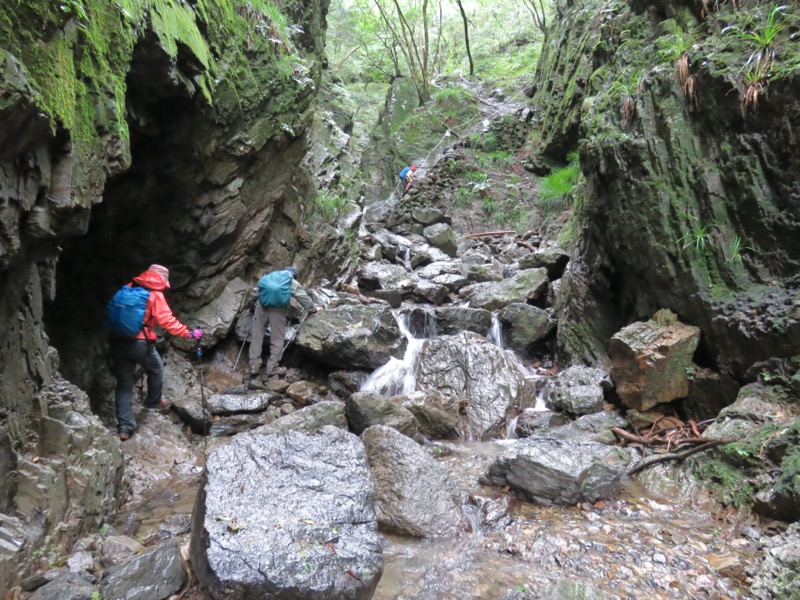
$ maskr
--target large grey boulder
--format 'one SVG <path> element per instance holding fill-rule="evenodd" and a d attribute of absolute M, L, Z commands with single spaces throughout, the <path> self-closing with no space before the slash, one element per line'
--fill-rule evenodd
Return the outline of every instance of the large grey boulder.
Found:
<path fill-rule="evenodd" d="M 335 401 L 323 401 L 306 407 L 279 418 L 270 423 L 254 429 L 251 433 L 259 435 L 269 435 L 277 433 L 292 431 L 307 433 L 315 433 L 327 426 L 331 426 L 347 430 L 347 422 L 345 414 L 345 406 L 343 402 Z"/>
<path fill-rule="evenodd" d="M 424 228 L 423 235 L 430 245 L 444 252 L 449 256 L 453 257 L 457 256 L 458 242 L 456 234 L 450 226 L 444 223 L 438 223 Z"/>
<path fill-rule="evenodd" d="M 574 365 L 563 371 L 555 378 L 549 382 L 545 390 L 548 397 L 550 406 L 574 416 L 585 415 L 602 411 L 604 403 L 604 390 L 612 387 L 611 383 L 606 372 L 600 369 L 579 365 Z"/>
<path fill-rule="evenodd" d="M 492 316 L 490 312 L 486 310 L 466 307 L 439 307 L 433 310 L 433 317 L 435 321 L 438 335 L 453 335 L 458 334 L 464 331 L 471 331 L 485 336 L 492 324 Z"/>
<path fill-rule="evenodd" d="M 661 310 L 650 321 L 634 323 L 622 329 L 611 338 L 608 353 L 612 363 L 611 376 L 620 399 L 626 406 L 645 412 L 657 404 L 685 397 L 689 394 L 689 373 L 693 372 L 692 358 L 700 338 L 700 328 L 680 323 L 675 315 L 666 310 Z"/>
<path fill-rule="evenodd" d="M 519 264 L 521 269 L 526 269 L 543 267 L 547 269 L 549 279 L 554 280 L 559 279 L 562 275 L 569 261 L 569 255 L 564 251 L 554 246 L 551 246 L 538 249 L 534 252 L 520 259 Z"/>
<path fill-rule="evenodd" d="M 523 303 L 512 303 L 505 307 L 499 314 L 499 319 L 504 325 L 504 345 L 508 348 L 521 353 L 530 353 L 536 345 L 548 336 L 555 328 L 556 324 L 548 312 L 540 308 Z"/>
<path fill-rule="evenodd" d="M 480 439 L 493 427 L 502 422 L 510 406 L 528 406 L 533 404 L 533 392 L 518 364 L 505 353 L 482 336 L 471 332 L 465 332 L 455 336 L 442 336 L 428 340 L 423 346 L 417 359 L 417 390 L 436 390 L 445 396 L 464 403 L 464 415 L 459 431 L 462 437 L 469 439 Z"/>
<path fill-rule="evenodd" d="M 460 410 L 461 406 L 459 402 L 434 390 L 428 391 L 417 391 L 410 394 L 392 397 L 392 401 L 399 403 L 414 415 L 419 431 L 426 436 L 433 438 L 448 438 L 454 436 L 461 421 Z"/>
<path fill-rule="evenodd" d="M 450 537 L 457 534 L 466 527 L 459 497 L 446 469 L 423 450 L 417 443 L 393 429 L 382 425 L 376 425 L 363 432 L 362 438 L 375 484 L 375 506 L 381 531 L 417 537 Z"/>
<path fill-rule="evenodd" d="M 345 409 L 348 422 L 351 430 L 358 435 L 368 428 L 374 425 L 382 425 L 390 427 L 407 436 L 413 438 L 418 436 L 419 432 L 414 414 L 397 402 L 370 392 L 358 392 L 351 395 L 346 402 Z"/>
<path fill-rule="evenodd" d="M 93 595 L 96 595 L 97 589 L 79 573 L 65 573 L 52 580 L 38 589 L 31 595 L 29 600 L 93 600 Z"/>
<path fill-rule="evenodd" d="M 566 424 L 568 419 L 563 413 L 546 410 L 543 411 L 527 408 L 518 415 L 514 430 L 514 434 L 519 438 L 529 437 L 539 433 L 545 433 Z"/>
<path fill-rule="evenodd" d="M 344 305 L 318 313 L 309 317 L 300 329 L 295 345 L 305 354 L 319 361 L 334 367 L 349 369 L 358 368 L 374 369 L 383 365 L 392 357 L 402 358 L 407 342 L 389 308 L 384 306 Z"/>
<path fill-rule="evenodd" d="M 248 299 L 251 287 L 239 278 L 233 278 L 225 287 L 221 293 L 194 315 L 192 323 L 204 330 L 203 344 L 212 346 L 223 340 L 231 330 L 241 308 Z M 181 347 L 187 348 L 192 346 L 194 342 L 186 340 Z"/>
<path fill-rule="evenodd" d="M 493 462 L 484 477 L 485 482 L 500 487 L 508 486 L 529 500 L 543 504 L 568 506 L 585 501 L 593 502 L 600 499 L 613 497 L 618 488 L 620 480 L 631 460 L 630 451 L 592 442 L 563 441 L 546 437 L 530 437 L 518 441 Z"/>
<path fill-rule="evenodd" d="M 408 275 L 406 268 L 402 265 L 390 264 L 382 262 L 366 262 L 359 270 L 357 274 L 357 280 L 360 287 L 365 290 L 390 289 L 394 289 L 397 283 L 405 279 Z"/>
<path fill-rule="evenodd" d="M 546 291 L 548 283 L 547 272 L 545 268 L 539 268 L 520 271 L 512 277 L 495 283 L 484 284 L 469 299 L 469 305 L 474 308 L 480 308 L 492 311 L 501 309 L 508 305 L 516 302 L 524 303 L 538 299 Z"/>
<path fill-rule="evenodd" d="M 613 427 L 624 428 L 628 423 L 625 417 L 615 411 L 601 411 L 596 413 L 582 416 L 559 427 L 555 427 L 541 433 L 542 436 L 565 440 L 590 441 L 610 445 L 616 444 L 618 440 L 612 430 Z"/>
<path fill-rule="evenodd" d="M 170 542 L 145 553 L 118 568 L 112 570 L 102 583 L 102 599 L 107 600 L 161 600 L 169 597 L 178 592 L 184 585 L 186 576 L 180 551 L 176 542 Z"/>
<path fill-rule="evenodd" d="M 363 444 L 352 434 L 333 427 L 327 427 L 313 435 L 291 432 L 267 436 L 244 434 L 209 456 L 203 483 L 192 516 L 191 558 L 193 569 L 201 584 L 214 599 L 281 598 L 324 600 L 371 598 L 383 571 L 383 559 L 373 500 L 373 485 Z"/>

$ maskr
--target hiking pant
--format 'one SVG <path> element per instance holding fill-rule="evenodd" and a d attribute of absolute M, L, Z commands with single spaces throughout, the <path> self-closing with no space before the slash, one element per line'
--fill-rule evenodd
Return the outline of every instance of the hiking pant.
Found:
<path fill-rule="evenodd" d="M 278 365 L 282 358 L 286 333 L 288 324 L 288 314 L 285 309 L 269 308 L 262 307 L 260 303 L 256 301 L 253 319 L 251 339 L 249 349 L 249 364 L 251 373 L 257 373 L 262 363 L 262 346 L 267 322 L 271 329 L 270 340 L 270 352 L 265 373 L 268 377 Z"/>
<path fill-rule="evenodd" d="M 163 386 L 163 363 L 154 343 L 145 340 L 111 339 L 111 354 L 113 365 L 113 372 L 116 379 L 115 400 L 118 430 L 127 429 L 130 433 L 136 429 L 136 422 L 133 410 L 133 390 L 136 364 L 141 365 L 147 374 L 147 395 L 145 399 L 145 404 L 154 405 L 161 401 Z"/>

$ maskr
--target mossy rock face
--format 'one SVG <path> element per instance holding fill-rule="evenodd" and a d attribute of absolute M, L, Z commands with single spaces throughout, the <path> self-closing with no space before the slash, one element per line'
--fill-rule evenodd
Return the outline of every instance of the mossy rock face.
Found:
<path fill-rule="evenodd" d="M 745 38 L 731 32 L 751 18 L 755 24 L 765 23 L 770 6 L 722 7 L 700 18 L 675 2 L 664 2 L 639 14 L 624 3 L 584 1 L 564 8 L 552 36 L 555 43 L 536 69 L 541 88 L 536 93 L 543 125 L 538 152 L 559 160 L 565 151 L 578 147 L 586 186 L 576 197 L 573 229 L 582 233 L 575 261 L 586 261 L 593 277 L 612 278 L 612 287 L 593 286 L 583 304 L 599 303 L 600 311 L 618 317 L 620 327 L 668 307 L 685 322 L 701 327 L 707 360 L 722 373 L 742 381 L 752 364 L 774 357 L 789 357 L 800 353 L 800 319 L 795 300 L 800 263 L 800 213 L 793 199 L 800 184 L 800 155 L 786 150 L 800 143 L 800 131 L 786 123 L 800 120 L 800 80 L 788 76 L 792 58 L 800 53 L 800 41 L 789 34 L 799 14 L 787 10 L 788 26 L 773 43 L 776 59 L 765 94 L 759 96 L 757 106 L 744 105 L 743 67 L 754 51 Z M 673 64 L 660 53 L 671 36 L 662 19 L 673 18 L 687 35 L 695 36 L 689 58 L 690 89 L 675 82 Z M 564 299 L 565 313 L 559 313 L 560 352 L 572 356 L 586 354 L 585 342 L 568 334 L 572 320 L 594 334 L 604 335 L 606 317 L 577 315 L 569 297 Z"/>

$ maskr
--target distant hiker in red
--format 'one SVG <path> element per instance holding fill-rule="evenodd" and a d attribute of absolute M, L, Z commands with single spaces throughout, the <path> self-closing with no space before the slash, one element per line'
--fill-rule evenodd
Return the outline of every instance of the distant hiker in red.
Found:
<path fill-rule="evenodd" d="M 162 291 L 170 287 L 168 268 L 157 264 L 153 264 L 116 293 L 108 305 L 106 325 L 109 332 L 113 370 L 116 380 L 115 399 L 118 434 L 121 440 L 128 440 L 137 427 L 132 405 L 135 365 L 141 365 L 147 374 L 147 395 L 143 405 L 148 408 L 167 408 L 162 396 L 163 384 L 163 364 L 155 346 L 157 338 L 156 327 L 161 326 L 173 335 L 198 340 L 204 335 L 201 329 L 191 330 L 174 316 Z"/>
<path fill-rule="evenodd" d="M 296 299 L 303 309 L 309 312 L 316 312 L 322 309 L 316 306 L 310 296 L 296 280 L 297 270 L 293 267 L 287 267 L 282 270 L 272 272 L 260 278 L 258 286 L 258 298 L 255 304 L 251 338 L 249 350 L 250 382 L 255 385 L 262 362 L 262 347 L 266 324 L 270 325 L 270 354 L 266 369 L 266 376 L 278 375 L 286 370 L 277 367 L 283 355 L 285 338 L 288 321 L 288 308 L 292 298 Z"/>

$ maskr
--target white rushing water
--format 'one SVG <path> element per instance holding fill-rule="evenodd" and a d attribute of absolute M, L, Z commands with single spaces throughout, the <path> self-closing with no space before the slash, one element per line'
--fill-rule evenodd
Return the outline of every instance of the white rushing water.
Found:
<path fill-rule="evenodd" d="M 488 340 L 501 349 L 504 349 L 504 345 L 502 324 L 497 314 L 498 313 L 492 313 L 492 322 L 489 330 L 486 336 Z"/>
<path fill-rule="evenodd" d="M 403 394 L 409 394 L 416 390 L 415 362 L 425 338 L 415 338 L 409 328 L 410 313 L 400 314 L 395 313 L 395 317 L 402 333 L 406 336 L 408 343 L 403 359 L 392 358 L 384 365 L 371 374 L 367 380 L 361 386 L 360 390 L 374 393 L 385 396 L 391 396 Z"/>

